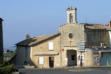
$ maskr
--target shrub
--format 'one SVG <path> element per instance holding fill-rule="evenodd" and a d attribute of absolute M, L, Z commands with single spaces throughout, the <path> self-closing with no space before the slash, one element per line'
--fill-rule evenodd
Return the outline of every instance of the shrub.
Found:
<path fill-rule="evenodd" d="M 16 72 L 17 70 L 15 66 L 13 65 L 0 65 L 0 74 L 10 74 L 12 72 Z"/>
<path fill-rule="evenodd" d="M 8 66 L 4 66 L 0 67 L 0 73 L 3 74 L 9 74 L 11 72 L 11 68 L 10 65 L 6 65 Z"/>

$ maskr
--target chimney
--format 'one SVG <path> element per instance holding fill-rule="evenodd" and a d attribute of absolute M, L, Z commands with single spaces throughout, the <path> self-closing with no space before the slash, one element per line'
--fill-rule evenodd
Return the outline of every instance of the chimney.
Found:
<path fill-rule="evenodd" d="M 4 21 L 2 20 L 4 19 L 0 18 L 0 22 Z"/>
<path fill-rule="evenodd" d="M 110 28 L 111 26 L 111 20 L 108 25 L 109 25 Z"/>
<path fill-rule="evenodd" d="M 30 39 L 30 35 L 28 34 L 26 34 L 26 39 Z"/>

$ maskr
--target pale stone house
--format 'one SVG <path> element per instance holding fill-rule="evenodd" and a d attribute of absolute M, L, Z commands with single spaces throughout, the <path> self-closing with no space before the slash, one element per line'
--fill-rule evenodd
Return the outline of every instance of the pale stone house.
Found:
<path fill-rule="evenodd" d="M 57 34 L 49 35 L 38 37 L 31 38 L 21 42 L 17 44 L 17 58 L 16 62 L 17 60 L 17 65 L 20 65 L 18 66 L 26 64 L 32 64 L 30 65 L 34 64 L 36 67 L 45 68 L 54 67 L 52 66 L 56 67 L 60 66 L 60 52 L 59 54 L 60 50 L 60 41 L 59 43 L 60 38 L 60 34 L 59 33 Z"/>
<path fill-rule="evenodd" d="M 27 39 L 20 42 L 16 44 L 17 48 L 16 60 L 16 64 L 17 66 L 32 65 L 38 68 L 57 68 L 71 66 L 82 66 L 86 67 L 101 66 L 110 66 L 111 64 L 108 62 L 111 62 L 110 58 L 109 58 L 111 55 L 111 35 L 110 26 L 111 28 L 111 23 L 108 24 L 110 25 L 92 24 L 81 24 L 77 23 L 76 14 L 76 8 L 67 8 L 67 23 L 59 27 L 59 32 L 56 34 L 48 35 L 37 37 L 31 37 L 33 38 L 28 37 Z"/>

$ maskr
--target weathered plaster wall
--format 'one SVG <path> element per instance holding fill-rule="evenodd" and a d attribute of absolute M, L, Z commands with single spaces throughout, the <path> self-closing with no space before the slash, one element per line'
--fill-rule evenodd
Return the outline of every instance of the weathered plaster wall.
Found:
<path fill-rule="evenodd" d="M 59 31 L 61 34 L 61 41 L 60 39 L 61 43 L 61 47 L 70 46 L 77 46 L 77 45 L 80 41 L 84 41 L 85 40 L 84 29 L 84 25 L 82 24 L 66 24 L 64 25 L 59 27 Z M 73 38 L 70 39 L 69 37 L 69 33 L 72 33 L 73 34 Z"/>
<path fill-rule="evenodd" d="M 32 63 L 30 61 L 30 47 L 28 47 L 18 46 L 16 52 L 16 65 L 19 67 L 23 67 L 25 60 L 27 63 L 28 64 Z"/>

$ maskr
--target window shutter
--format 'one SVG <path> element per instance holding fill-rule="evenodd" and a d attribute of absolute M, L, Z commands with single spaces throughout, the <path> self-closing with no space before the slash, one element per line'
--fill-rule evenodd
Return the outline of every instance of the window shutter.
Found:
<path fill-rule="evenodd" d="M 54 49 L 53 42 L 49 42 L 49 50 L 53 50 Z"/>
<path fill-rule="evenodd" d="M 44 64 L 44 57 L 39 57 L 39 64 Z"/>

